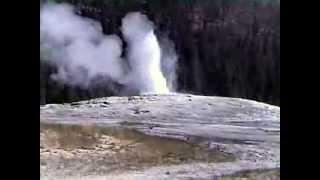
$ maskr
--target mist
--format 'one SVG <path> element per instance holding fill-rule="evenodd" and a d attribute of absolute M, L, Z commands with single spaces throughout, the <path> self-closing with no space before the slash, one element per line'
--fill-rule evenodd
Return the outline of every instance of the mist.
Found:
<path fill-rule="evenodd" d="M 100 24 L 93 20 L 76 15 L 73 6 L 66 4 L 46 4 L 41 7 L 40 14 L 40 59 L 56 67 L 58 71 L 50 76 L 54 81 L 73 86 L 80 86 L 84 88 L 88 88 L 99 79 L 104 78 L 103 83 L 117 83 L 122 85 L 126 88 L 115 94 L 129 94 L 136 92 L 139 94 L 151 93 L 156 94 L 168 93 L 174 89 L 175 68 L 177 57 L 169 39 L 164 40 L 162 44 L 163 50 L 161 49 L 157 38 L 154 32 L 154 24 L 144 15 L 139 12 L 131 12 L 124 16 L 122 20 L 121 31 L 128 46 L 125 52 L 125 58 L 121 57 L 123 51 L 123 41 L 116 35 L 104 35 Z"/>

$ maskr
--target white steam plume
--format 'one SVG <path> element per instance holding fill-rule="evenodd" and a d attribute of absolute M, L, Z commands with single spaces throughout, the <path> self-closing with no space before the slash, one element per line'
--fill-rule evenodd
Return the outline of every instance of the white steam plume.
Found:
<path fill-rule="evenodd" d="M 171 92 L 175 92 L 177 87 L 176 88 L 177 83 L 177 79 L 176 75 L 177 69 L 176 70 L 178 58 L 177 54 L 175 50 L 175 46 L 173 42 L 168 38 L 168 35 L 162 35 L 159 42 L 161 51 L 161 70 L 166 79 L 167 86 Z"/>
<path fill-rule="evenodd" d="M 166 74 L 172 74 L 174 63 L 168 63 L 168 66 L 161 66 L 161 59 L 166 56 L 161 55 L 159 44 L 153 30 L 153 24 L 146 16 L 137 12 L 127 14 L 122 20 L 121 30 L 128 44 L 127 59 L 130 68 L 121 57 L 122 49 L 122 43 L 120 38 L 115 35 L 104 35 L 100 25 L 95 21 L 76 15 L 72 6 L 65 4 L 45 4 L 40 11 L 40 49 L 42 58 L 57 67 L 58 72 L 51 77 L 56 80 L 66 84 L 87 87 L 98 77 L 103 77 L 112 82 L 116 82 L 124 85 L 130 90 L 141 93 L 169 93 L 166 80 L 161 71 L 165 69 Z"/>
<path fill-rule="evenodd" d="M 122 25 L 121 29 L 125 39 L 128 43 L 128 61 L 131 68 L 131 72 L 127 79 L 129 86 L 135 89 L 139 89 L 140 93 L 168 93 L 169 90 L 166 84 L 166 80 L 163 75 L 161 71 L 161 54 L 159 45 L 156 37 L 153 31 L 153 24 L 149 21 L 147 17 L 138 13 L 129 13 L 122 19 Z"/>
<path fill-rule="evenodd" d="M 56 80 L 67 84 L 84 86 L 85 87 L 89 85 L 91 80 L 98 75 L 105 76 L 115 81 L 116 81 L 123 76 L 123 70 L 120 57 L 122 50 L 122 43 L 118 37 L 113 35 L 105 36 L 102 34 L 101 27 L 95 22 L 89 19 L 80 17 L 74 14 L 73 7 L 65 4 L 55 5 L 44 5 L 40 12 L 40 23 L 41 47 L 45 50 L 47 50 L 47 60 L 58 68 L 58 72 L 53 76 Z"/>

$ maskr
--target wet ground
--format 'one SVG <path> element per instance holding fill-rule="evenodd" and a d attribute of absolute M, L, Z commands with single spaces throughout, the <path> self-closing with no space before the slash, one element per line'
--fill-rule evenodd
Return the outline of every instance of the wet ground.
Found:
<path fill-rule="evenodd" d="M 83 125 L 57 124 L 41 123 L 40 136 L 40 146 L 41 164 L 45 174 L 45 168 L 54 168 L 55 162 L 60 164 L 55 168 L 65 168 L 69 169 L 75 168 L 77 163 L 82 163 L 94 161 L 94 165 L 82 172 L 88 175 L 92 172 L 106 173 L 113 171 L 134 170 L 152 166 L 167 165 L 195 162 L 221 162 L 234 161 L 235 157 L 231 154 L 224 153 L 213 149 L 208 150 L 198 145 L 193 144 L 180 140 L 146 135 L 130 128 L 112 127 L 100 127 L 93 125 Z"/>
<path fill-rule="evenodd" d="M 40 106 L 41 141 L 40 148 L 41 165 L 40 163 L 41 179 L 132 179 L 137 180 L 141 179 L 152 180 L 164 179 L 168 180 L 175 179 L 181 180 L 188 179 L 210 179 L 214 178 L 235 179 L 239 178 L 248 179 L 280 179 L 280 108 L 257 102 L 234 98 L 210 97 L 187 95 L 149 95 L 147 96 L 101 98 L 68 104 Z"/>

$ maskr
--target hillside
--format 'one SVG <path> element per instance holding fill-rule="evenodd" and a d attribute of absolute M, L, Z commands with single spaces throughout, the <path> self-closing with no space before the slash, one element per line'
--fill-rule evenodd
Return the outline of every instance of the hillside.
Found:
<path fill-rule="evenodd" d="M 147 179 L 210 179 L 217 177 L 224 179 L 233 179 L 241 177 L 249 179 L 280 179 L 280 107 L 243 99 L 231 98 L 198 96 L 183 94 L 172 94 L 170 95 L 153 95 L 122 97 L 108 97 L 95 99 L 67 104 L 50 104 L 40 107 L 40 156 L 41 160 L 40 169 L 42 179 L 76 179 L 80 177 L 87 179 Z"/>

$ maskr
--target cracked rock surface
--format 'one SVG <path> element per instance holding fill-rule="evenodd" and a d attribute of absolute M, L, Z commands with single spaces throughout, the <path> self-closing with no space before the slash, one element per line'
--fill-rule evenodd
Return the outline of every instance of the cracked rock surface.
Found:
<path fill-rule="evenodd" d="M 67 104 L 50 104 L 40 107 L 40 152 L 41 162 L 40 167 L 41 179 L 192 179 L 234 179 L 238 178 L 251 179 L 280 179 L 280 107 L 243 99 L 219 97 L 209 97 L 184 94 L 171 94 L 169 95 L 151 95 L 124 97 L 111 97 L 101 98 Z"/>

